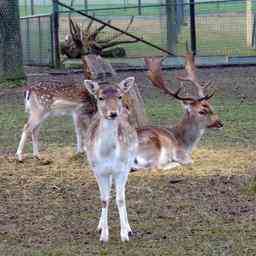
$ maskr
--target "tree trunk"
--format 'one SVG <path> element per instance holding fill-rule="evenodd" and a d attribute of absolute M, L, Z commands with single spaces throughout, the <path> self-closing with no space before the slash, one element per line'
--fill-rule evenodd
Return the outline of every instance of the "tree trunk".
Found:
<path fill-rule="evenodd" d="M 0 81 L 11 79 L 19 79 L 25 77 L 23 66 L 22 49 L 20 31 L 20 25 L 18 4 L 18 0 L 1 0 L 0 3 Z"/>

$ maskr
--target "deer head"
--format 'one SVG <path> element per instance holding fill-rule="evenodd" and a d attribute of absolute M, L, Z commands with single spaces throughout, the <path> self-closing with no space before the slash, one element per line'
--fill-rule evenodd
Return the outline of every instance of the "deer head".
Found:
<path fill-rule="evenodd" d="M 171 90 L 167 87 L 167 82 L 164 78 L 162 70 L 160 64 L 162 59 L 150 59 L 146 58 L 145 62 L 149 69 L 148 76 L 154 86 L 160 89 L 167 94 L 181 101 L 182 101 L 184 107 L 187 120 L 193 120 L 201 129 L 210 128 L 219 128 L 223 127 L 223 125 L 219 118 L 217 114 L 215 114 L 211 105 L 209 101 L 212 96 L 213 98 L 214 92 L 210 95 L 205 95 L 203 86 L 199 83 L 196 75 L 196 71 L 193 58 L 191 54 L 189 53 L 186 58 L 187 60 L 186 68 L 187 74 L 186 78 L 194 85 L 197 91 L 198 97 L 184 97 L 180 95 L 181 87 L 175 92 Z M 183 81 L 186 79 L 178 79 Z"/>
<path fill-rule="evenodd" d="M 122 101 L 123 95 L 128 92 L 130 88 L 134 85 L 135 81 L 135 77 L 129 77 L 124 80 L 120 82 L 118 86 L 100 86 L 97 82 L 90 80 L 85 80 L 84 82 L 87 89 L 96 99 L 97 101 L 98 111 L 102 118 L 104 118 L 110 120 L 114 120 L 120 116 L 123 113 L 127 111 Z"/>

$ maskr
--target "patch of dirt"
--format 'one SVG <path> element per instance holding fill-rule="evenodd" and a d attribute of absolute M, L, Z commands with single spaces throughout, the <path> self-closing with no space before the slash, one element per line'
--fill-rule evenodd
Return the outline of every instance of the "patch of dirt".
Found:
<path fill-rule="evenodd" d="M 100 206 L 99 192 L 96 182 L 83 157 L 73 157 L 73 149 L 65 148 L 43 153 L 44 160 L 49 160 L 47 165 L 43 164 L 37 160 L 28 158 L 22 163 L 15 162 L 13 158 L 1 158 L 0 179 L 0 234 L 1 240 L 0 245 L 6 244 L 18 253 L 9 255 L 33 255 L 33 253 L 46 252 L 41 255 L 97 255 L 106 249 L 108 255 L 144 255 L 144 253 L 155 255 L 184 255 L 179 253 L 184 250 L 187 255 L 211 255 L 209 247 L 222 251 L 226 255 L 242 255 L 243 250 L 253 248 L 254 240 L 250 242 L 255 234 L 256 213 L 255 206 L 256 202 L 255 194 L 248 194 L 245 189 L 252 181 L 255 174 L 230 163 L 229 176 L 225 166 L 217 171 L 215 166 L 220 166 L 225 158 L 219 156 L 218 160 L 213 158 L 215 164 L 210 162 L 203 166 L 180 167 L 170 171 L 137 172 L 130 175 L 127 187 L 127 204 L 130 223 L 136 234 L 132 241 L 127 244 L 121 243 L 119 237 L 119 219 L 114 198 L 114 191 L 109 213 L 110 223 L 110 243 L 103 248 L 98 241 L 99 237 L 96 229 L 99 218 Z M 1 255 L 7 255 L 5 250 L 0 246 Z M 242 151 L 242 156 L 247 161 L 246 151 Z M 229 149 L 230 154 L 236 153 L 234 149 Z M 222 245 L 227 243 L 231 243 L 229 248 Z M 217 239 L 221 244 L 213 244 Z M 195 154 L 199 155 L 203 152 L 199 151 Z M 227 156 L 225 152 L 219 155 Z M 173 180 L 180 180 L 176 184 Z M 61 254 L 54 254 L 57 250 Z M 27 253 L 18 254 L 23 251 Z"/>
<path fill-rule="evenodd" d="M 256 92 L 255 88 L 256 78 L 254 65 L 249 67 L 237 67 L 203 68 L 198 71 L 200 79 L 204 81 L 213 80 L 213 86 L 218 89 L 218 94 L 225 96 L 232 96 L 243 97 L 246 99 L 251 100 L 256 98 Z M 25 68 L 28 79 L 27 84 L 48 80 L 47 81 L 52 79 L 61 81 L 70 80 L 80 84 L 83 84 L 83 73 L 75 70 L 68 70 L 64 76 L 61 69 L 60 75 L 56 75 L 60 71 L 51 69 L 47 67 L 27 67 Z M 118 77 L 120 80 L 130 76 L 135 76 L 142 93 L 143 97 L 154 97 L 156 90 L 147 79 L 146 72 L 137 71 L 123 72 L 118 72 Z M 174 70 L 165 72 L 166 78 L 170 81 L 170 85 L 175 87 L 179 86 L 178 82 L 176 81 L 175 76 L 184 72 L 180 70 Z M 5 89 L 1 90 L 0 97 L 2 97 L 8 94 L 15 96 L 16 93 L 20 94 L 21 88 L 15 89 Z"/>

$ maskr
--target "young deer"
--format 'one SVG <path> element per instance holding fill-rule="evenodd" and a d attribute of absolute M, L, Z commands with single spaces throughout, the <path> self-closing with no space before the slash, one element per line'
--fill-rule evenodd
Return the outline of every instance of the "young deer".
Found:
<path fill-rule="evenodd" d="M 39 158 L 38 139 L 40 126 L 43 121 L 50 116 L 59 115 L 71 114 L 73 118 L 77 140 L 77 152 L 83 152 L 82 137 L 82 133 L 85 126 L 92 114 L 96 112 L 96 102 L 83 85 L 81 86 L 71 83 L 64 85 L 60 82 L 52 80 L 48 82 L 47 81 L 32 85 L 25 90 L 25 109 L 29 114 L 28 122 L 25 124 L 19 145 L 16 154 L 19 161 L 22 161 L 22 154 L 28 135 L 31 134 L 33 147 L 33 155 Z"/>
<path fill-rule="evenodd" d="M 112 176 L 115 182 L 116 194 L 116 201 L 120 219 L 121 231 L 120 233 L 122 241 L 129 241 L 129 236 L 132 232 L 128 220 L 125 199 L 125 187 L 129 172 L 135 160 L 137 149 L 137 135 L 135 130 L 128 122 L 128 111 L 122 101 L 122 96 L 134 85 L 135 77 L 129 77 L 121 82 L 118 86 L 108 85 L 99 87 L 96 82 L 89 80 L 85 80 L 86 89 L 96 98 L 98 111 L 93 118 L 87 130 L 85 139 L 86 151 L 89 162 L 98 183 L 101 198 L 102 208 L 98 229 L 101 233 L 100 237 L 100 241 L 107 242 L 109 238 L 108 217 L 108 210 L 112 180 Z"/>
<path fill-rule="evenodd" d="M 215 114 L 209 100 L 214 94 L 204 96 L 203 89 L 196 76 L 194 62 L 192 66 L 190 60 L 191 55 L 187 54 L 186 59 L 187 59 L 186 68 L 194 76 L 182 77 L 177 78 L 183 81 L 189 77 L 191 82 L 194 84 L 198 92 L 200 98 L 184 97 L 179 96 L 180 89 L 175 92 L 172 91 L 166 87 L 167 82 L 164 80 L 163 73 L 160 67 L 161 59 L 144 59 L 149 68 L 148 76 L 154 85 L 162 90 L 167 94 L 183 102 L 185 112 L 182 120 L 177 124 L 174 127 L 168 128 L 148 126 L 137 130 L 139 143 L 138 152 L 135 162 L 136 164 L 133 169 L 150 169 L 154 168 L 165 169 L 169 169 L 177 166 L 181 164 L 183 165 L 192 163 L 191 155 L 192 151 L 195 147 L 207 128 L 220 128 L 223 126 L 217 114 Z"/>

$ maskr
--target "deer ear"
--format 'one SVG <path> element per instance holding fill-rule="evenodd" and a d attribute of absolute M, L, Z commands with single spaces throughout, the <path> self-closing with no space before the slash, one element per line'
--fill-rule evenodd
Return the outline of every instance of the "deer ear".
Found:
<path fill-rule="evenodd" d="M 129 77 L 124 80 L 120 82 L 119 87 L 123 93 L 124 93 L 128 92 L 131 87 L 135 84 L 135 77 Z"/>
<path fill-rule="evenodd" d="M 99 87 L 98 83 L 91 80 L 84 80 L 84 84 L 86 88 L 92 95 L 96 95 L 97 91 L 98 91 Z"/>

